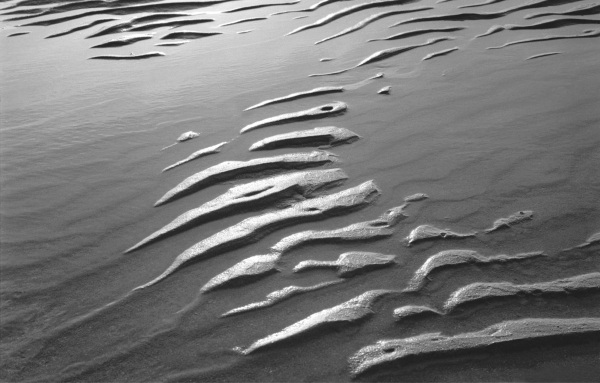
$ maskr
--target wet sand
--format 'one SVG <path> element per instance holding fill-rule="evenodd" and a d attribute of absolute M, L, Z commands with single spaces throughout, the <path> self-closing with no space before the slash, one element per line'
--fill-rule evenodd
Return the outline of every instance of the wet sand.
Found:
<path fill-rule="evenodd" d="M 600 340 L 600 236 L 600 78 L 598 74 L 600 7 L 588 0 L 483 1 L 445 0 L 160 1 L 69 2 L 13 0 L 1 4 L 1 138 L 0 381 L 226 381 L 596 381 Z M 193 139 L 169 146 L 189 130 L 200 134 Z M 153 206 L 177 189 L 177 197 Z"/>

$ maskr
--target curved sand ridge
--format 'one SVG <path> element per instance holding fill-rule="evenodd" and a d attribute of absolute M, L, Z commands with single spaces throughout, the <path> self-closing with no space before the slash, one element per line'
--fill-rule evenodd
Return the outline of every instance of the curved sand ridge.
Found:
<path fill-rule="evenodd" d="M 150 35 L 132 35 L 134 36 L 129 36 L 111 40 L 107 42 L 90 47 L 93 48 L 104 48 L 119 47 L 133 44 L 139 41 L 150 39 L 154 36 Z"/>
<path fill-rule="evenodd" d="M 414 30 L 391 35 L 387 37 L 383 38 L 373 39 L 367 40 L 368 42 L 377 41 L 394 40 L 406 38 L 426 34 L 440 32 L 453 32 L 462 30 L 467 29 L 464 27 L 441 27 L 437 28 L 431 28 Z"/>
<path fill-rule="evenodd" d="M 447 49 L 436 52 L 431 53 L 425 56 L 422 60 L 422 61 L 426 61 L 434 58 L 447 55 L 455 51 L 459 50 L 459 48 L 457 47 L 454 47 Z"/>
<path fill-rule="evenodd" d="M 562 337 L 570 335 L 596 335 L 600 333 L 600 318 L 585 318 L 567 319 L 545 318 L 534 318 L 501 322 L 479 331 L 449 336 L 438 333 L 424 334 L 409 338 L 393 340 L 382 340 L 373 345 L 362 348 L 349 359 L 351 373 L 356 376 L 383 364 L 395 361 L 399 362 L 410 357 L 425 356 L 432 354 L 454 353 L 465 350 L 484 349 L 492 345 L 527 340 Z"/>
<path fill-rule="evenodd" d="M 161 37 L 161 39 L 179 39 L 190 40 L 197 39 L 205 37 L 213 36 L 223 34 L 219 32 L 209 32 L 187 31 L 177 31 L 175 32 L 171 32 Z"/>
<path fill-rule="evenodd" d="M 330 215 L 348 212 L 364 207 L 372 202 L 381 193 L 372 180 L 360 185 L 337 193 L 303 201 L 282 210 L 270 212 L 255 217 L 249 218 L 237 224 L 227 228 L 200 242 L 179 255 L 168 269 L 155 279 L 133 290 L 135 290 L 148 287 L 164 279 L 190 260 L 205 257 L 256 241 L 269 232 L 288 224 L 325 218 Z"/>
<path fill-rule="evenodd" d="M 224 11 L 222 12 L 225 13 L 232 13 L 262 8 L 268 7 L 272 7 L 286 5 L 292 5 L 296 4 L 300 2 L 300 0 L 297 0 L 289 2 L 273 3 L 269 3 L 253 5 L 240 7 Z"/>
<path fill-rule="evenodd" d="M 543 252 L 534 252 L 509 255 L 484 256 L 475 251 L 469 250 L 445 250 L 429 257 L 425 262 L 414 274 L 413 278 L 409 281 L 408 286 L 404 291 L 418 291 L 425 285 L 430 278 L 430 274 L 435 271 L 452 266 L 471 264 L 506 263 L 506 262 L 517 261 L 543 256 Z"/>
<path fill-rule="evenodd" d="M 253 311 L 261 308 L 270 307 L 280 302 L 300 294 L 314 291 L 337 284 L 342 283 L 344 280 L 337 280 L 320 283 L 312 286 L 305 287 L 292 285 L 276 291 L 272 292 L 267 295 L 265 300 L 253 303 L 237 308 L 230 310 L 220 316 L 225 317 L 250 311 Z"/>
<path fill-rule="evenodd" d="M 345 87 L 339 86 L 327 86 L 315 88 L 311 90 L 293 93 L 286 96 L 276 98 L 264 101 L 249 107 L 245 109 L 245 111 L 254 109 L 273 104 L 295 100 L 297 99 L 325 94 L 343 92 Z"/>
<path fill-rule="evenodd" d="M 464 233 L 460 233 L 454 232 L 450 230 L 444 229 L 440 229 L 431 225 L 421 225 L 416 228 L 412 230 L 405 240 L 408 246 L 409 246 L 416 242 L 440 238 L 444 239 L 455 238 L 464 238 L 476 236 L 476 232 Z"/>
<path fill-rule="evenodd" d="M 267 170 L 278 169 L 282 170 L 289 169 L 299 169 L 307 167 L 314 167 L 337 161 L 333 154 L 323 151 L 314 151 L 310 153 L 296 153 L 270 157 L 254 159 L 243 162 L 241 161 L 227 161 L 211 167 L 195 174 L 187 178 L 178 185 L 169 191 L 155 203 L 155 206 L 159 206 L 170 201 L 181 197 L 218 182 L 240 176 L 248 176 L 253 173 L 257 173 Z"/>
<path fill-rule="evenodd" d="M 501 49 L 510 46 L 529 43 L 538 42 L 557 40 L 571 39 L 590 38 L 600 37 L 600 29 L 591 29 L 578 34 L 566 35 L 548 35 L 543 37 L 527 39 L 514 41 L 506 43 L 500 46 L 496 46 L 487 48 L 488 49 Z"/>
<path fill-rule="evenodd" d="M 256 341 L 246 348 L 239 347 L 235 350 L 243 354 L 248 354 L 257 350 L 307 333 L 326 326 L 347 324 L 356 322 L 373 314 L 372 305 L 381 297 L 396 292 L 392 290 L 373 290 L 364 293 L 348 301 L 336 306 L 316 313 L 283 329 L 278 332 Z"/>
<path fill-rule="evenodd" d="M 141 54 L 119 55 L 107 55 L 95 56 L 88 58 L 91 59 L 115 60 L 137 60 L 150 58 L 155 57 L 166 56 L 163 52 L 154 51 L 156 52 L 150 52 Z"/>
<path fill-rule="evenodd" d="M 223 194 L 197 208 L 190 210 L 176 218 L 170 223 L 141 241 L 125 252 L 129 252 L 159 239 L 173 234 L 198 223 L 224 216 L 229 213 L 264 205 L 264 204 L 291 197 L 308 198 L 321 191 L 339 185 L 349 177 L 340 169 L 332 169 L 330 170 L 319 170 L 298 172 L 276 176 L 233 187 Z"/>
<path fill-rule="evenodd" d="M 337 101 L 332 103 L 323 105 L 309 109 L 296 112 L 283 114 L 255 122 L 246 126 L 239 131 L 242 134 L 255 129 L 292 122 L 334 116 L 345 113 L 347 109 L 347 104 Z"/>
<path fill-rule="evenodd" d="M 209 155 L 219 153 L 222 147 L 228 143 L 226 142 L 221 142 L 221 143 L 205 148 L 199 150 L 193 153 L 183 160 L 177 162 L 163 169 L 163 172 L 167 171 L 199 158 Z M 168 44 L 167 42 L 163 44 Z"/>
<path fill-rule="evenodd" d="M 318 127 L 307 130 L 281 134 L 269 137 L 255 143 L 249 148 L 249 151 L 266 150 L 275 149 L 284 147 L 307 146 L 324 145 L 320 148 L 331 147 L 343 144 L 349 144 L 361 138 L 357 134 L 347 129 L 330 126 L 328 127 Z"/>
<path fill-rule="evenodd" d="M 247 18 L 233 21 L 218 25 L 221 27 L 239 24 L 249 22 L 262 20 L 266 20 L 268 18 L 266 17 L 254 17 L 250 18 Z"/>
<path fill-rule="evenodd" d="M 514 284 L 506 282 L 492 283 L 476 283 L 468 285 L 454 292 L 444 305 L 444 311 L 449 312 L 461 305 L 494 298 L 513 296 L 524 294 L 553 294 L 558 293 L 567 294 L 579 291 L 587 291 L 600 289 L 600 273 L 596 272 L 583 275 L 553 281 L 528 284 Z"/>
<path fill-rule="evenodd" d="M 325 269 L 332 268 L 337 270 L 338 276 L 343 277 L 347 277 L 361 271 L 389 266 L 393 264 L 396 256 L 370 252 L 348 252 L 340 255 L 336 261 L 323 261 L 309 260 L 300 262 L 294 267 L 293 272 L 300 272 L 313 269 Z"/>

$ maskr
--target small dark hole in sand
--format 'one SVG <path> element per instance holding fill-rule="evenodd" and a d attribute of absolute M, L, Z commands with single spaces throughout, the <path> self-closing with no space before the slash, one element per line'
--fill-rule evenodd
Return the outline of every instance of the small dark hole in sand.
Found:
<path fill-rule="evenodd" d="M 520 211 L 519 214 L 522 215 L 525 213 L 522 211 Z"/>
<path fill-rule="evenodd" d="M 393 353 L 395 350 L 395 348 L 387 348 L 382 350 L 384 351 L 382 352 L 387 353 Z"/>
<path fill-rule="evenodd" d="M 329 111 L 333 110 L 333 107 L 331 106 L 325 106 L 320 109 L 323 111 Z"/>

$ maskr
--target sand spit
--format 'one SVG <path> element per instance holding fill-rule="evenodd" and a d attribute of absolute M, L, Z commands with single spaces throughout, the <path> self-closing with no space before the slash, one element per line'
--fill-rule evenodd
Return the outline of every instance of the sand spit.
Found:
<path fill-rule="evenodd" d="M 211 167 L 195 174 L 187 178 L 174 188 L 169 191 L 156 202 L 154 206 L 159 206 L 172 200 L 179 198 L 203 188 L 225 180 L 241 176 L 247 177 L 254 173 L 258 173 L 267 170 L 299 169 L 309 167 L 314 167 L 337 161 L 334 155 L 328 152 L 322 151 L 315 151 L 308 153 L 295 153 L 271 157 L 253 159 L 248 161 L 227 161 Z"/>
<path fill-rule="evenodd" d="M 273 211 L 257 216 L 246 219 L 237 224 L 223 230 L 189 248 L 177 257 L 171 266 L 155 279 L 133 290 L 145 288 L 155 284 L 164 279 L 190 260 L 203 258 L 257 241 L 265 235 L 270 232 L 294 223 L 323 219 L 336 214 L 344 214 L 365 207 L 375 200 L 381 193 L 373 181 L 368 181 L 360 185 L 337 193 L 300 202 L 282 210 Z"/>
<path fill-rule="evenodd" d="M 315 313 L 304 319 L 289 326 L 278 332 L 258 340 L 246 348 L 238 347 L 235 350 L 245 355 L 267 346 L 302 335 L 305 336 L 309 332 L 327 326 L 354 323 L 371 315 L 374 313 L 371 308 L 375 301 L 384 296 L 395 292 L 391 290 L 373 290 L 364 293 L 352 299 L 337 306 Z"/>
<path fill-rule="evenodd" d="M 417 291 L 424 287 L 428 280 L 430 280 L 430 274 L 440 269 L 444 269 L 449 267 L 466 265 L 471 264 L 488 264 L 503 263 L 528 259 L 544 256 L 544 252 L 535 252 L 523 253 L 512 255 L 506 255 L 484 256 L 475 251 L 469 250 L 445 250 L 429 257 L 425 262 L 414 274 L 407 287 L 404 291 L 410 292 Z"/>
<path fill-rule="evenodd" d="M 557 294 L 555 293 L 569 294 L 580 291 L 580 292 L 591 291 L 600 289 L 600 273 L 596 272 L 553 281 L 528 284 L 513 284 L 508 282 L 490 283 L 474 283 L 466 286 L 454 292 L 446 302 L 444 306 L 445 312 L 449 312 L 462 305 L 466 304 L 496 298 L 523 295 Z"/>
<path fill-rule="evenodd" d="M 169 166 L 164 169 L 163 168 L 163 172 L 170 170 L 176 167 L 199 158 L 203 157 L 207 155 L 219 153 L 222 147 L 228 143 L 226 142 L 221 142 L 221 143 L 205 148 L 199 150 L 193 153 L 189 156 L 183 160 L 179 161 L 174 164 Z M 184 42 L 177 42 L 178 45 Z M 163 44 L 169 44 L 168 42 Z"/>
<path fill-rule="evenodd" d="M 312 129 L 282 134 L 269 137 L 255 143 L 249 148 L 249 151 L 268 150 L 286 147 L 311 146 L 320 146 L 320 148 L 331 147 L 343 144 L 350 144 L 361 138 L 355 133 L 345 128 L 340 128 L 332 126 L 326 127 L 317 127 Z"/>
<path fill-rule="evenodd" d="M 414 30 L 400 33 L 396 34 L 383 38 L 374 39 L 366 40 L 369 42 L 375 41 L 394 40 L 407 38 L 420 35 L 439 32 L 451 32 L 458 31 L 466 29 L 465 27 L 442 27 L 438 28 L 431 28 Z"/>
<path fill-rule="evenodd" d="M 300 0 L 296 0 L 296 1 L 277 3 L 270 3 L 253 5 L 249 6 L 245 6 L 228 10 L 227 10 L 222 13 L 232 13 L 261 8 L 278 6 L 299 4 Z"/>
<path fill-rule="evenodd" d="M 225 317 L 243 313 L 256 310 L 274 305 L 297 295 L 318 290 L 327 287 L 344 282 L 344 280 L 335 280 L 333 281 L 329 281 L 306 287 L 292 285 L 276 291 L 272 292 L 267 295 L 265 300 L 253 303 L 237 308 L 230 310 L 220 316 Z"/>
<path fill-rule="evenodd" d="M 264 127 L 298 121 L 308 120 L 334 116 L 345 113 L 347 106 L 344 102 L 338 101 L 308 109 L 296 112 L 283 114 L 269 118 L 247 125 L 239 131 L 242 134 L 252 130 Z"/>
<path fill-rule="evenodd" d="M 179 39 L 190 40 L 222 34 L 223 33 L 217 32 L 207 32 L 187 31 L 175 31 L 177 32 L 172 32 L 165 35 L 160 38 L 163 39 Z"/>
<path fill-rule="evenodd" d="M 312 24 L 305 25 L 295 29 L 286 35 L 292 35 L 308 29 L 310 29 L 322 26 L 340 18 L 344 17 L 363 10 L 373 8 L 400 5 L 411 3 L 417 0 L 379 0 L 355 5 L 330 14 L 318 20 Z"/>
<path fill-rule="evenodd" d="M 136 54 L 124 55 L 104 55 L 91 57 L 88 59 L 116 60 L 137 60 L 150 58 L 154 57 L 165 56 L 165 53 L 156 51 L 155 52 L 151 52 L 140 54 L 134 55 Z"/>
<path fill-rule="evenodd" d="M 534 212 L 529 210 L 523 210 L 525 211 L 520 211 L 513 214 L 505 218 L 501 218 L 495 221 L 490 228 L 484 230 L 484 232 L 488 233 L 505 228 L 509 228 L 513 226 L 529 220 L 533 220 Z"/>
<path fill-rule="evenodd" d="M 548 35 L 543 37 L 535 38 L 520 40 L 515 41 L 506 43 L 500 46 L 489 47 L 486 49 L 501 49 L 510 46 L 529 43 L 548 41 L 557 40 L 570 39 L 589 38 L 600 37 L 600 29 L 590 29 L 578 34 L 568 35 Z"/>
<path fill-rule="evenodd" d="M 292 198 L 301 199 L 313 197 L 324 190 L 337 186 L 344 182 L 348 177 L 341 169 L 332 169 L 328 170 L 322 170 L 304 171 L 280 175 L 259 180 L 230 188 L 227 192 L 208 202 L 179 216 L 170 223 L 141 241 L 126 251 L 132 251 L 157 240 L 176 233 L 200 223 L 219 218 L 232 213 L 255 209 L 257 206 L 262 207 L 275 201 Z"/>
<path fill-rule="evenodd" d="M 543 53 L 535 55 L 530 56 L 525 59 L 526 61 L 535 59 L 545 57 L 562 54 L 562 52 L 545 52 L 547 53 Z"/>
<path fill-rule="evenodd" d="M 547 12 L 534 14 L 525 16 L 525 19 L 530 19 L 548 16 L 582 16 L 595 15 L 600 14 L 600 3 L 593 3 L 576 7 L 572 9 L 562 12 Z"/>
<path fill-rule="evenodd" d="M 415 8 L 403 10 L 390 11 L 386 12 L 379 13 L 372 15 L 352 26 L 338 33 L 315 42 L 315 46 L 322 43 L 353 32 L 361 29 L 365 27 L 371 23 L 383 18 L 392 16 L 394 15 L 408 13 L 424 11 L 434 9 L 430 7 L 423 7 L 421 8 Z"/>
<path fill-rule="evenodd" d="M 264 101 L 244 109 L 246 111 L 262 107 L 268 105 L 290 101 L 299 99 L 309 97 L 332 93 L 338 93 L 344 91 L 344 87 L 340 86 L 326 86 L 312 89 L 307 91 L 297 92 L 281 97 L 276 98 Z"/>
<path fill-rule="evenodd" d="M 70 29 L 66 31 L 50 35 L 44 38 L 47 38 L 45 39 L 58 37 L 70 34 L 79 31 L 87 29 L 97 25 L 105 23 L 111 21 L 115 21 L 119 19 L 111 18 L 109 19 L 103 19 L 95 20 L 85 25 L 80 26 Z"/>
<path fill-rule="evenodd" d="M 119 47 L 133 44 L 139 41 L 150 39 L 154 36 L 152 35 L 132 35 L 134 36 L 129 36 L 111 40 L 107 42 L 90 47 L 93 48 L 106 48 Z"/>
<path fill-rule="evenodd" d="M 436 52 L 431 53 L 425 56 L 422 60 L 422 61 L 426 61 L 434 58 L 447 55 L 455 51 L 459 50 L 459 48 L 458 47 L 454 47 L 452 48 L 451 48 L 443 50 Z"/>
<path fill-rule="evenodd" d="M 338 276 L 343 278 L 351 276 L 359 272 L 390 266 L 394 264 L 396 256 L 370 252 L 347 252 L 340 255 L 336 261 L 324 261 L 308 260 L 300 262 L 294 267 L 293 272 L 300 272 L 312 269 L 325 269 L 332 268 L 337 270 Z"/>
<path fill-rule="evenodd" d="M 361 349 L 349 359 L 351 373 L 355 376 L 362 374 L 369 370 L 390 362 L 401 362 L 409 358 L 417 356 L 427 356 L 433 354 L 450 354 L 466 350 L 484 349 L 493 345 L 528 340 L 563 337 L 570 335 L 600 334 L 600 318 L 557 319 L 553 318 L 534 318 L 506 321 L 496 324 L 479 331 L 449 336 L 438 333 L 424 334 L 409 338 L 393 340 L 382 340 L 373 345 L 368 346 Z"/>
<path fill-rule="evenodd" d="M 266 17 L 255 17 L 251 18 L 247 18 L 233 21 L 218 25 L 220 26 L 218 27 L 222 27 L 226 26 L 239 24 L 249 22 L 262 20 L 266 20 L 268 18 Z"/>
<path fill-rule="evenodd" d="M 13 37 L 25 35 L 30 34 L 30 32 L 28 31 L 24 31 L 22 32 L 18 32 L 12 33 L 6 36 L 9 37 Z"/>
<path fill-rule="evenodd" d="M 406 237 L 405 241 L 408 247 L 409 246 L 416 242 L 427 240 L 438 239 L 449 239 L 453 238 L 456 239 L 472 237 L 476 235 L 476 232 L 464 233 L 457 233 L 450 230 L 442 229 L 429 225 L 421 225 L 416 228 L 412 230 L 410 234 Z"/>

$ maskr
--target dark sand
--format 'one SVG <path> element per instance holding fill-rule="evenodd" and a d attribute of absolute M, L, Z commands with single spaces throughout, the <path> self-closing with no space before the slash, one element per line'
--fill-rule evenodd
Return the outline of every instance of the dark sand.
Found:
<path fill-rule="evenodd" d="M 74 2 L 11 0 L 2 3 L 3 29 L 0 34 L 1 106 L 0 381 L 148 382 L 217 381 L 598 381 L 600 336 L 593 325 L 600 315 L 600 291 L 592 283 L 581 288 L 563 281 L 600 271 L 600 193 L 600 98 L 598 8 L 592 0 L 481 1 L 465 0 L 239 1 L 152 2 L 148 1 Z M 243 161 L 312 151 L 328 142 L 286 139 L 271 150 L 248 151 L 253 144 L 273 136 L 328 126 L 343 127 L 361 137 L 327 149 L 337 161 L 275 166 L 215 179 L 201 189 L 157 208 L 154 202 L 186 178 L 225 161 Z M 185 213 L 219 197 L 235 186 L 296 172 L 340 168 L 348 178 L 316 190 L 282 182 L 281 189 L 241 188 L 218 214 L 129 253 L 124 251 Z M 427 348 L 407 350 L 400 360 L 378 364 L 353 378 L 353 354 L 385 338 L 401 346 L 410 336 L 428 340 Z M 292 118 L 239 135 L 242 128 L 263 120 L 336 103 L 348 105 L 345 113 L 324 113 L 310 120 Z M 427 260 L 445 250 L 476 251 L 472 261 L 440 260 L 416 291 L 403 291 Z M 131 292 L 159 276 L 186 250 L 210 237 L 216 240 L 209 255 L 190 259 L 157 284 Z M 352 251 L 389 255 L 384 268 L 366 263 L 351 273 L 339 273 L 339 256 Z M 493 294 L 443 310 L 452 293 L 473 283 L 497 287 Z M 355 187 L 372 179 L 381 195 L 353 201 L 314 200 Z M 138 30 L 152 37 L 131 45 L 102 48 L 103 60 L 88 60 L 101 50 L 89 48 Z M 153 54 L 163 35 L 202 37 L 164 50 L 164 56 Z M 487 343 L 502 321 L 519 333 L 496 344 Z M 162 173 L 164 168 L 225 141 L 227 146 Z M 407 244 L 412 230 L 430 224 L 435 235 Z M 407 306 L 425 307 L 421 313 L 396 321 L 393 310 Z M 160 151 L 190 129 L 201 136 Z M 329 266 L 293 272 L 298 263 L 311 260 Z M 218 289 L 199 289 L 230 268 Z M 429 341 L 439 331 L 445 343 L 443 352 Z M 261 307 L 222 317 L 225 313 L 254 303 Z M 475 348 L 459 341 L 483 333 Z M 541 323 L 547 329 L 534 335 L 534 327 L 520 323 Z M 392 91 L 383 97 L 376 92 L 389 85 Z M 250 217 L 271 217 L 269 223 Z M 539 251 L 540 256 L 516 256 Z M 474 234 L 461 238 L 450 233 Z"/>

